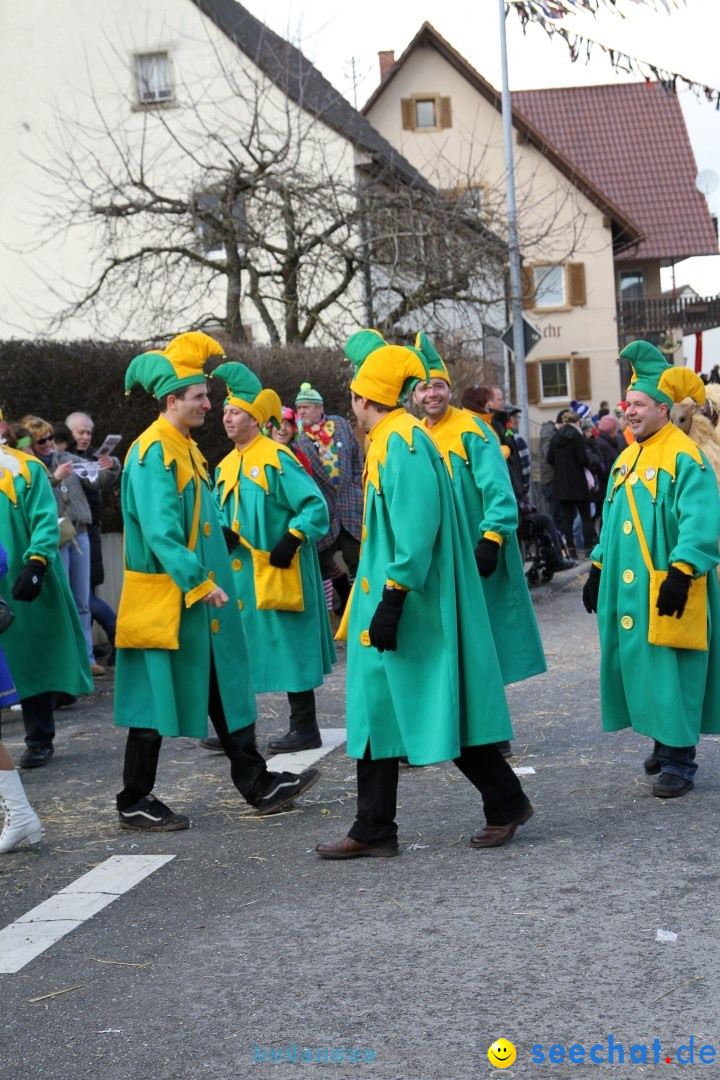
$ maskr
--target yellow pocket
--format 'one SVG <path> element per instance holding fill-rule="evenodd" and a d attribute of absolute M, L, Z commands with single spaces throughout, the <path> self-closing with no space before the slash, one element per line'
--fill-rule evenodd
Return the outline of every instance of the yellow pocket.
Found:
<path fill-rule="evenodd" d="M 692 580 L 685 609 L 680 620 L 674 616 L 660 616 L 656 606 L 660 585 L 667 575 L 666 570 L 653 570 L 650 576 L 650 594 L 649 625 L 648 640 L 650 644 L 680 649 L 707 651 L 708 647 L 707 630 L 707 577 L 703 576 Z"/>
<path fill-rule="evenodd" d="M 289 568 L 283 569 L 269 565 L 269 552 L 251 548 L 253 564 L 256 601 L 256 607 L 260 610 L 304 611 L 304 600 L 300 566 L 298 552 L 294 555 Z"/>
<path fill-rule="evenodd" d="M 117 617 L 116 646 L 120 648 L 177 650 L 179 646 L 179 633 L 182 604 L 182 591 L 169 575 L 134 572 L 126 569 Z"/>

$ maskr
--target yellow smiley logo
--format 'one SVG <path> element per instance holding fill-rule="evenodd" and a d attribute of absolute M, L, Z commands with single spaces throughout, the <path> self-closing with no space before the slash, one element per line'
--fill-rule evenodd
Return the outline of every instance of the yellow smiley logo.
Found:
<path fill-rule="evenodd" d="M 497 1068 L 507 1068 L 515 1062 L 516 1058 L 516 1048 L 512 1043 L 502 1038 L 495 1041 L 488 1049 L 488 1058 L 491 1064 Z"/>

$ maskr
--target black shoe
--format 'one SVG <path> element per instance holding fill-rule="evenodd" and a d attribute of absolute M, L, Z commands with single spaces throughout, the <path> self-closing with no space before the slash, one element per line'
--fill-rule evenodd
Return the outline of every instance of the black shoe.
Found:
<path fill-rule="evenodd" d="M 19 764 L 21 768 L 30 769 L 45 766 L 50 760 L 54 754 L 54 750 L 52 746 L 46 747 L 28 747 L 21 757 Z"/>
<path fill-rule="evenodd" d="M 77 703 L 78 699 L 77 696 L 62 692 L 58 692 L 55 698 L 54 709 L 58 709 L 71 706 Z"/>
<path fill-rule="evenodd" d="M 661 772 L 661 764 L 658 757 L 658 744 L 656 740 L 652 752 L 646 758 L 643 764 L 645 772 L 649 775 L 654 775 Z"/>
<path fill-rule="evenodd" d="M 141 799 L 138 803 L 128 809 L 119 811 L 120 824 L 122 828 L 140 830 L 148 832 L 159 832 L 183 830 L 189 828 L 189 820 L 187 816 L 175 814 L 171 809 L 151 795 Z"/>
<path fill-rule="evenodd" d="M 271 782 L 262 799 L 255 807 L 257 814 L 261 816 L 277 812 L 286 806 L 314 785 L 319 777 L 319 771 L 315 769 L 307 769 L 297 776 L 288 772 L 278 773 L 271 773 Z"/>
<path fill-rule="evenodd" d="M 656 782 L 652 785 L 652 793 L 655 797 L 662 798 L 674 798 L 682 796 L 694 788 L 694 783 L 683 778 L 675 774 L 667 772 L 661 772 L 660 776 Z"/>
<path fill-rule="evenodd" d="M 217 752 L 224 753 L 224 752 L 219 736 L 208 736 L 200 740 L 200 746 L 206 749 Z"/>
<path fill-rule="evenodd" d="M 511 743 L 508 739 L 507 741 L 499 742 L 495 744 L 497 748 L 501 754 L 504 758 L 509 758 L 513 756 L 513 752 Z"/>
<path fill-rule="evenodd" d="M 563 559 L 560 565 L 555 567 L 556 572 L 560 572 L 568 570 L 573 568 L 577 566 L 576 562 L 570 559 Z"/>
<path fill-rule="evenodd" d="M 320 733 L 316 728 L 314 733 L 303 734 L 297 731 L 292 730 L 284 736 L 278 739 L 269 741 L 268 745 L 268 749 L 276 753 L 283 753 L 298 752 L 303 750 L 319 748 L 323 744 Z"/>

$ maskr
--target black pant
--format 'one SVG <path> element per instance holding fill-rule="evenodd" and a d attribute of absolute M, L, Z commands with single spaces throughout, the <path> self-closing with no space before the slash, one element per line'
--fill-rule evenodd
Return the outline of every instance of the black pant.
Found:
<path fill-rule="evenodd" d="M 397 843 L 397 825 L 395 821 L 399 767 L 397 758 L 371 760 L 369 746 L 364 757 L 357 762 L 358 795 L 356 819 L 348 833 L 352 839 L 365 844 L 371 843 L 381 847 L 395 847 Z M 487 825 L 506 825 L 519 815 L 529 803 L 517 777 L 495 745 L 463 747 L 461 753 L 453 762 L 481 793 Z"/>
<path fill-rule="evenodd" d="M 254 723 L 231 734 L 228 730 L 214 666 L 211 667 L 208 713 L 225 752 L 231 763 L 231 778 L 237 789 L 251 805 L 258 805 L 269 784 L 271 775 L 266 768 L 265 760 L 256 748 Z M 126 746 L 123 776 L 123 791 L 117 795 L 117 810 L 127 810 L 153 791 L 162 740 L 162 736 L 154 729 L 129 728 Z"/>
<path fill-rule="evenodd" d="M 52 746 L 55 733 L 54 711 L 55 697 L 55 692 L 46 692 L 24 698 L 20 701 L 25 729 L 25 743 L 30 748 L 47 748 Z"/>
<path fill-rule="evenodd" d="M 290 709 L 290 730 L 303 734 L 314 734 L 317 730 L 316 704 L 314 690 L 295 692 L 286 692 Z"/>
<path fill-rule="evenodd" d="M 356 575 L 359 559 L 360 542 L 353 537 L 348 531 L 341 527 L 338 536 L 332 545 L 318 553 L 322 578 L 327 579 L 333 577 L 333 573 L 337 568 L 335 553 L 340 552 L 347 567 L 350 578 L 354 579 Z"/>
<path fill-rule="evenodd" d="M 564 529 L 566 542 L 568 549 L 571 553 L 575 553 L 575 545 L 573 533 L 573 525 L 576 507 L 581 518 L 585 549 L 589 553 L 597 542 L 590 514 L 590 500 L 579 500 L 573 501 L 561 500 L 564 519 Z"/>

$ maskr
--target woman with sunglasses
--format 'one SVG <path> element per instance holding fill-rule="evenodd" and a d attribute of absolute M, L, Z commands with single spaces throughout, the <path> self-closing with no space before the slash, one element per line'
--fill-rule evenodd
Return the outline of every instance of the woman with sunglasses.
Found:
<path fill-rule="evenodd" d="M 90 546 L 89 527 L 92 521 L 92 514 L 85 490 L 100 490 L 111 486 L 118 481 L 121 470 L 120 462 L 116 458 L 102 457 L 97 462 L 98 467 L 77 455 L 57 449 L 52 426 L 41 418 L 29 414 L 20 421 L 32 440 L 30 451 L 46 466 L 54 492 L 60 519 L 67 519 L 73 527 L 61 533 L 60 553 L 77 607 L 86 641 L 88 655 L 93 675 L 105 675 L 105 669 L 96 662 L 92 640 L 90 602 Z M 74 531 L 75 535 L 62 542 L 62 537 Z"/>

